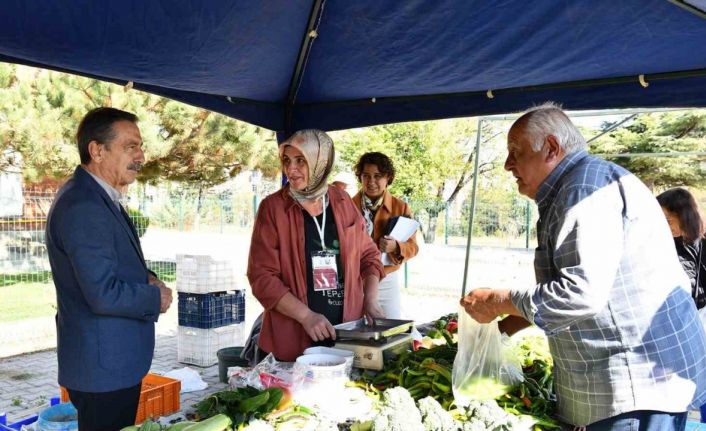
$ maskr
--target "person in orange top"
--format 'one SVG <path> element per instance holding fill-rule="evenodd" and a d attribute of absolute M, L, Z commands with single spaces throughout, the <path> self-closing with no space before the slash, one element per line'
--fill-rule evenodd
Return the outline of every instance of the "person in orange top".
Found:
<path fill-rule="evenodd" d="M 365 315 L 369 318 L 385 317 L 378 301 L 378 281 L 385 276 L 379 252 L 367 232 L 363 221 L 347 193 L 327 183 L 334 158 L 333 142 L 327 134 L 318 130 L 303 130 L 296 133 L 279 147 L 283 172 L 289 180 L 288 185 L 264 199 L 258 210 L 251 240 L 247 274 L 253 294 L 265 309 L 258 344 L 264 352 L 273 353 L 278 360 L 293 361 L 313 344 L 336 339 L 333 325 L 361 318 Z"/>
<path fill-rule="evenodd" d="M 387 188 L 394 182 L 395 172 L 393 163 L 387 155 L 377 152 L 370 152 L 362 155 L 354 168 L 357 177 L 361 183 L 361 189 L 353 198 L 353 202 L 362 214 L 366 224 L 367 231 L 377 245 L 381 252 L 387 253 L 393 263 L 384 267 L 386 277 L 379 285 L 379 301 L 387 318 L 400 319 L 401 315 L 400 285 L 397 271 L 402 263 L 418 254 L 418 247 L 415 233 L 406 241 L 397 241 L 393 238 L 385 234 L 387 230 L 390 219 L 397 216 L 413 218 L 411 210 L 405 202 L 391 195 Z"/>

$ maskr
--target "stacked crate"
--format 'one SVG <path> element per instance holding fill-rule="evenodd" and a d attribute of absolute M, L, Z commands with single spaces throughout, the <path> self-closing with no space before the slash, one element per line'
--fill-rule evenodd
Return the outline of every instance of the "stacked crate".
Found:
<path fill-rule="evenodd" d="M 217 363 L 217 351 L 222 348 L 243 345 L 245 312 L 245 292 L 236 288 L 235 273 L 232 264 L 228 261 L 215 259 L 210 256 L 200 255 L 177 255 L 176 276 L 176 284 L 178 295 L 178 316 L 179 320 L 178 333 L 177 360 L 181 362 L 206 367 Z"/>

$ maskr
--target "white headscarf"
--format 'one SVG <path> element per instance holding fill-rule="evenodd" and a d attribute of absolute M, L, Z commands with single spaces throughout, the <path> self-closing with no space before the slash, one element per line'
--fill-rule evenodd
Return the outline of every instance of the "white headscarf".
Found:
<path fill-rule="evenodd" d="M 280 160 L 282 160 L 285 148 L 289 146 L 296 148 L 302 153 L 307 163 L 309 174 L 307 188 L 298 191 L 290 187 L 289 192 L 292 197 L 298 201 L 313 200 L 318 199 L 326 193 L 328 186 L 327 178 L 331 172 L 334 160 L 334 147 L 332 139 L 324 132 L 320 130 L 310 129 L 307 129 L 295 132 L 292 136 L 279 147 Z"/>

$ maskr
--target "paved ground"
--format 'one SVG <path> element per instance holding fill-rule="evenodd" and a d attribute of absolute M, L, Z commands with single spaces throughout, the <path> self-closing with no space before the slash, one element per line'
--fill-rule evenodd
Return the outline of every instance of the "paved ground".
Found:
<path fill-rule="evenodd" d="M 45 351 L 6 358 L 0 361 L 0 383 L 3 389 L 0 393 L 0 412 L 7 412 L 7 423 L 12 423 L 30 415 L 35 414 L 44 408 L 51 397 L 59 396 L 59 388 L 56 380 L 57 370 L 56 353 L 53 349 Z M 156 372 L 163 372 L 176 368 L 180 368 L 186 365 L 176 363 L 176 336 L 159 335 L 157 339 L 157 345 L 152 370 Z M 226 385 L 218 382 L 218 365 L 205 368 L 190 366 L 199 371 L 203 380 L 208 383 L 209 387 L 202 391 L 181 394 L 181 406 L 183 411 L 212 392 L 224 389 Z"/>
<path fill-rule="evenodd" d="M 51 332 L 51 338 L 41 341 L 42 344 L 51 344 L 51 349 L 0 359 L 0 413 L 7 412 L 7 422 L 11 423 L 35 413 L 45 407 L 51 397 L 59 396 L 59 387 L 57 381 L 57 360 L 55 348 L 55 330 L 43 328 L 38 333 Z M 218 365 L 204 368 L 177 362 L 177 310 L 174 306 L 168 313 L 162 316 L 156 326 L 157 333 L 154 359 L 152 363 L 151 371 L 161 374 L 171 370 L 188 366 L 200 373 L 203 380 L 210 386 L 202 391 L 181 394 L 181 406 L 183 411 L 212 392 L 224 389 L 226 385 L 218 382 Z M 257 310 L 257 305 L 251 300 L 249 310 L 251 317 Z M 27 337 L 37 343 L 38 337 Z M 25 328 L 31 333 L 31 327 Z M 51 323 L 53 327 L 53 317 Z"/>
<path fill-rule="evenodd" d="M 58 395 L 54 318 L 48 317 L 0 325 L 0 411 L 8 413 L 8 422 L 12 423 L 42 409 L 51 397 Z M 403 290 L 402 309 L 405 316 L 419 322 L 426 322 L 456 309 L 462 283 L 465 247 L 459 246 L 421 245 L 420 254 L 408 264 L 409 288 Z M 509 286 L 532 281 L 531 251 L 492 248 L 473 248 L 468 286 Z M 197 254 L 216 250 L 216 255 L 231 258 L 242 269 L 241 278 L 242 286 L 247 287 L 243 265 L 248 247 L 247 238 L 240 237 L 226 238 L 222 235 L 200 235 L 197 241 L 193 235 L 184 234 L 178 237 L 154 235 L 152 239 L 146 238 L 145 247 L 148 254 L 156 254 L 161 250 L 170 250 L 169 254 L 156 256 L 165 260 L 181 252 Z M 157 324 L 157 341 L 152 371 L 160 373 L 186 366 L 177 362 L 177 309 L 175 305 Z M 199 371 L 209 386 L 206 390 L 181 395 L 182 411 L 210 393 L 225 388 L 224 384 L 218 383 L 218 366 L 203 368 L 190 366 Z M 249 293 L 246 299 L 246 325 L 247 329 L 262 309 Z M 159 243 L 159 247 L 149 252 L 150 248 Z"/>

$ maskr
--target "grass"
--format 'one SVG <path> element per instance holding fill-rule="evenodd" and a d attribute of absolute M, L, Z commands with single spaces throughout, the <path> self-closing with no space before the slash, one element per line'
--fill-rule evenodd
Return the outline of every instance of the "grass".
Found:
<path fill-rule="evenodd" d="M 17 283 L 0 287 L 0 323 L 16 321 L 26 319 L 40 317 L 53 316 L 56 312 L 56 304 L 55 289 L 53 283 L 21 283 Z"/>
<path fill-rule="evenodd" d="M 50 271 L 35 273 L 9 274 L 0 274 L 0 323 L 10 322 L 39 317 L 55 316 L 56 311 L 56 301 L 55 290 Z M 174 262 L 147 262 L 161 280 L 167 283 L 173 283 L 176 279 L 176 266 Z"/>
<path fill-rule="evenodd" d="M 42 272 L 28 273 L 4 274 L 0 274 L 0 287 L 2 287 L 16 284 L 37 283 L 49 283 L 52 277 L 50 271 L 40 271 Z"/>
<path fill-rule="evenodd" d="M 24 372 L 26 373 L 23 373 L 11 376 L 11 379 L 14 380 L 20 381 L 27 380 L 35 376 L 34 375 L 34 374 Z"/>
<path fill-rule="evenodd" d="M 157 275 L 159 279 L 166 283 L 176 282 L 176 262 L 150 261 L 148 263 L 149 268 Z"/>

